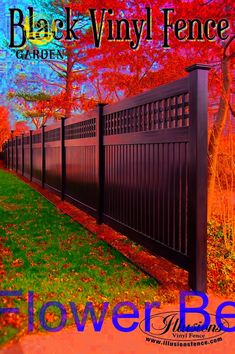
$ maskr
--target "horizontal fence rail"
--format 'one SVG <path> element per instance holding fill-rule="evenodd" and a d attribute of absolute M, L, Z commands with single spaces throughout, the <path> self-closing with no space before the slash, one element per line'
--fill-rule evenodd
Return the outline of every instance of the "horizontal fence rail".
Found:
<path fill-rule="evenodd" d="M 4 160 L 7 168 L 14 170 L 22 175 L 61 196 L 62 200 L 68 200 L 96 218 L 98 223 L 104 222 L 142 244 L 152 252 L 166 258 L 189 272 L 189 284 L 194 289 L 206 292 L 207 254 L 206 244 L 207 200 L 207 94 L 208 66 L 196 64 L 187 69 L 189 75 L 184 78 L 136 96 L 111 105 L 99 104 L 96 110 L 80 115 L 75 115 L 68 119 L 63 118 L 57 123 L 51 126 L 44 126 L 40 129 L 18 137 L 12 137 L 3 147 Z"/>

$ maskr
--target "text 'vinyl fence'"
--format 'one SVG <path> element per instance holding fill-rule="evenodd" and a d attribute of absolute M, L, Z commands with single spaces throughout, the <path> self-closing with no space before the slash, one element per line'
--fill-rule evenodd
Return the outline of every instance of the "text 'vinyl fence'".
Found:
<path fill-rule="evenodd" d="M 208 66 L 196 64 L 186 70 L 190 73 L 187 77 L 112 105 L 98 105 L 97 110 L 67 119 L 63 119 L 55 124 L 9 140 L 4 146 L 4 158 L 7 167 L 16 171 L 66 199 L 97 218 L 98 223 L 104 222 L 142 244 L 156 254 L 161 255 L 189 271 L 189 282 L 192 288 L 201 291 L 206 291 L 206 269 L 207 187 L 207 94 Z"/>

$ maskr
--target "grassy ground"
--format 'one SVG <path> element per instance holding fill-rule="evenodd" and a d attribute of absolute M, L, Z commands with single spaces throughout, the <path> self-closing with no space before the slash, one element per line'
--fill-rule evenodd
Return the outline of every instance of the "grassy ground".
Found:
<path fill-rule="evenodd" d="M 130 263 L 119 253 L 72 221 L 69 217 L 59 213 L 55 207 L 15 176 L 0 169 L 0 252 L 2 260 L 0 264 L 0 290 L 23 290 L 24 298 L 0 298 L 0 307 L 16 306 L 20 308 L 20 315 L 12 314 L 0 315 L 0 344 L 4 344 L 11 339 L 27 331 L 27 294 L 29 290 L 35 292 L 35 329 L 40 329 L 38 318 L 39 310 L 44 302 L 51 301 L 59 301 L 68 308 L 69 301 L 74 301 L 78 306 L 78 311 L 83 311 L 86 301 L 93 301 L 97 308 L 105 301 L 109 301 L 111 305 L 124 300 L 132 301 L 138 305 L 148 301 L 156 300 L 157 294 L 157 284 L 155 280 L 147 276 Z M 59 322 L 59 315 L 52 309 L 46 316 L 48 324 L 54 326 Z M 68 315 L 72 322 L 72 314 Z"/>

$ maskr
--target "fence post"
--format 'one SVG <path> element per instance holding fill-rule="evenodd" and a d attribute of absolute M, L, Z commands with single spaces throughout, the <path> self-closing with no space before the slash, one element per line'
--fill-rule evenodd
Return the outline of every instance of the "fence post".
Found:
<path fill-rule="evenodd" d="M 65 190 L 66 177 L 66 173 L 65 148 L 65 121 L 66 117 L 61 117 L 61 125 L 60 134 L 61 152 L 61 199 L 63 202 L 64 198 Z"/>
<path fill-rule="evenodd" d="M 15 157 L 16 155 L 15 160 L 15 170 L 17 173 L 18 167 L 18 138 L 16 135 L 15 140 Z"/>
<path fill-rule="evenodd" d="M 11 130 L 11 170 L 13 170 L 14 156 L 13 139 L 14 140 L 13 138 L 14 130 Z"/>
<path fill-rule="evenodd" d="M 22 134 L 21 139 L 21 149 L 22 163 L 22 170 L 21 172 L 23 177 L 24 173 L 24 134 Z"/>
<path fill-rule="evenodd" d="M 207 288 L 207 173 L 208 163 L 207 159 L 208 123 L 208 118 L 207 114 L 208 106 L 208 74 L 209 66 L 200 64 L 196 64 L 187 68 L 186 71 L 189 72 L 189 111 L 190 115 L 189 126 L 189 186 L 188 194 L 189 198 L 188 225 L 189 253 L 191 262 L 189 273 L 189 283 L 192 289 L 199 291 L 206 292 Z"/>
<path fill-rule="evenodd" d="M 41 135 L 41 155 L 42 159 L 41 162 L 41 184 L 42 188 L 44 188 L 45 182 L 45 125 L 42 125 L 41 130 L 42 128 Z"/>
<path fill-rule="evenodd" d="M 102 224 L 103 206 L 104 174 L 104 163 L 103 142 L 103 108 L 105 104 L 101 103 L 99 103 L 97 107 L 97 111 L 96 128 L 96 162 L 97 184 L 97 224 Z"/>
<path fill-rule="evenodd" d="M 30 130 L 30 181 L 32 181 L 33 169 L 33 155 L 32 140 L 32 130 Z"/>

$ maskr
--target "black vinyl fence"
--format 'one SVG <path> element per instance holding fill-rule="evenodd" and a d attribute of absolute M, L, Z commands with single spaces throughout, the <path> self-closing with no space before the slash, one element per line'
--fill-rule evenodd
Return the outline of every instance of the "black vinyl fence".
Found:
<path fill-rule="evenodd" d="M 190 75 L 179 80 L 117 103 L 109 105 L 99 104 L 96 110 L 67 119 L 63 118 L 57 123 L 9 140 L 3 147 L 5 164 L 9 168 L 50 190 L 97 218 L 98 223 L 105 223 L 142 244 L 152 252 L 162 256 L 189 271 L 189 283 L 192 288 L 201 291 L 206 291 L 207 255 L 206 247 L 207 229 L 207 122 L 208 66 L 196 64 L 186 70 Z"/>

